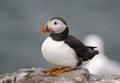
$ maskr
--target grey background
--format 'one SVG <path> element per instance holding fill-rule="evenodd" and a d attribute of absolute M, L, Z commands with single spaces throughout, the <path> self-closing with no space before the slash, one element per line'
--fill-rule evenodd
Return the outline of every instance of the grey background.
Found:
<path fill-rule="evenodd" d="M 86 36 L 92 33 L 99 35 L 104 40 L 105 44 L 105 52 L 108 57 L 113 59 L 114 60 L 120 61 L 120 53 L 119 55 L 120 47 L 120 0 L 0 0 L 0 73 L 12 72 L 20 68 L 42 67 L 46 67 L 50 66 L 43 58 L 40 50 L 42 42 L 43 42 L 46 37 L 47 36 L 39 34 L 39 30 L 43 23 L 44 24 L 50 18 L 56 16 L 60 16 L 64 18 L 67 22 L 70 29 L 70 33 L 81 40 L 83 40 L 85 36 Z"/>

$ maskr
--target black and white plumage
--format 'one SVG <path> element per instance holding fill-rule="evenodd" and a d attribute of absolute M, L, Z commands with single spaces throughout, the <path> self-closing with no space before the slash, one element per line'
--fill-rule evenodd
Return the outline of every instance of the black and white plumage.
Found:
<path fill-rule="evenodd" d="M 69 34 L 69 30 L 67 24 L 63 18 L 59 17 L 55 17 L 51 19 L 46 23 L 44 24 L 40 30 L 41 33 L 46 34 L 48 33 L 49 35 L 45 41 L 43 43 L 41 49 L 43 55 L 46 60 L 53 65 L 61 67 L 69 67 L 73 69 L 79 66 L 85 61 L 87 61 L 91 59 L 96 55 L 99 53 L 98 50 L 93 49 L 97 47 L 87 46 L 85 46 L 81 41 L 70 35 Z"/>

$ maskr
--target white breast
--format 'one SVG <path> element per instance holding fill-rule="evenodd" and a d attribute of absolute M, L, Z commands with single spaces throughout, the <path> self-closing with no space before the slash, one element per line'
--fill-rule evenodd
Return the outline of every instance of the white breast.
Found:
<path fill-rule="evenodd" d="M 54 40 L 50 37 L 49 37 L 43 42 L 41 50 L 44 57 L 48 62 L 56 66 L 65 67 L 70 67 L 75 68 L 78 62 L 76 55 L 73 49 L 68 46 L 68 45 L 63 42 L 65 41 L 56 41 Z"/>

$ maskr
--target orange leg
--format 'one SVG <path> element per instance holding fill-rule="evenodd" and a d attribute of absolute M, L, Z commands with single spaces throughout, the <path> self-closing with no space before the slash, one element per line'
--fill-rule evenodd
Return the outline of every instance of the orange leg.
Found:
<path fill-rule="evenodd" d="M 71 68 L 63 68 L 59 69 L 51 73 L 51 75 L 55 76 L 60 74 L 64 72 L 68 72 L 74 70 Z"/>
<path fill-rule="evenodd" d="M 47 73 L 49 73 L 59 70 L 58 68 L 50 68 L 42 70 L 42 72 Z"/>

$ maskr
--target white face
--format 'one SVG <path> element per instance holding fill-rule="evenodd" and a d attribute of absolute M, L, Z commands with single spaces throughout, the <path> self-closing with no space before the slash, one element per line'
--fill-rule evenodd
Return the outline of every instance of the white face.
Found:
<path fill-rule="evenodd" d="M 49 27 L 51 28 L 54 33 L 60 33 L 64 31 L 66 29 L 67 25 L 66 25 L 61 21 L 57 19 L 53 19 L 55 20 L 49 21 L 48 26 Z"/>

